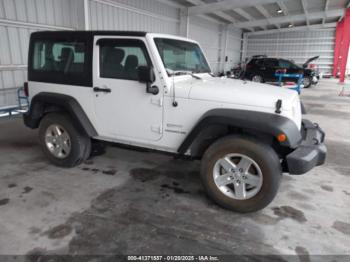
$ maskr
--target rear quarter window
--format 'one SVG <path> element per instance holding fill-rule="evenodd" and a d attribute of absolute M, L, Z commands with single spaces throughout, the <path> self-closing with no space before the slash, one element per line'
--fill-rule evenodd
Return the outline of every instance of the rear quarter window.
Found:
<path fill-rule="evenodd" d="M 50 83 L 64 84 L 84 86 L 92 86 L 92 66 L 91 62 L 92 51 L 90 47 L 90 43 L 88 39 L 43 39 L 31 38 L 29 59 L 28 72 L 28 77 L 29 81 L 45 82 Z"/>
<path fill-rule="evenodd" d="M 66 75 L 84 73 L 85 53 L 85 44 L 82 42 L 63 42 L 43 41 L 39 41 L 34 43 L 34 49 L 33 70 L 37 71 L 54 72 Z"/>

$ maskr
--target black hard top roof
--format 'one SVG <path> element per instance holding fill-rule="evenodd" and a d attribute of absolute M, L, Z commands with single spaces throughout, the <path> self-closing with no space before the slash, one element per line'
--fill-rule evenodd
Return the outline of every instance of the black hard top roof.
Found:
<path fill-rule="evenodd" d="M 82 37 L 86 37 L 98 35 L 122 36 L 137 36 L 141 37 L 146 36 L 147 32 L 139 31 L 106 31 L 100 30 L 102 31 L 39 31 L 32 33 L 32 36 L 37 38 L 44 37 L 65 37 L 63 36 L 72 37 L 76 37 L 74 36 Z"/>

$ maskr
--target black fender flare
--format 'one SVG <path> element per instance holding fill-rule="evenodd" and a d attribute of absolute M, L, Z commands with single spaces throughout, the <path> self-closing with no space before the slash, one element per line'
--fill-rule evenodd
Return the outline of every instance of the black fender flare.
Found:
<path fill-rule="evenodd" d="M 24 114 L 23 119 L 26 126 L 33 129 L 38 128 L 41 120 L 45 113 L 45 108 L 55 106 L 53 107 L 61 108 L 66 111 L 72 118 L 77 127 L 89 137 L 93 137 L 97 136 L 97 132 L 89 119 L 85 113 L 81 106 L 76 99 L 70 96 L 61 94 L 45 92 L 41 92 L 33 97 L 30 104 L 30 108 L 28 112 Z"/>
<path fill-rule="evenodd" d="M 286 134 L 287 140 L 279 144 L 283 146 L 291 148 L 295 148 L 300 144 L 302 137 L 297 125 L 291 120 L 280 115 L 261 112 L 243 110 L 229 109 L 213 109 L 204 114 L 203 116 L 191 131 L 178 149 L 178 154 L 184 154 L 189 149 L 196 138 L 203 130 L 212 125 L 220 125 L 227 126 L 249 130 L 266 134 L 276 137 L 280 134 Z"/>

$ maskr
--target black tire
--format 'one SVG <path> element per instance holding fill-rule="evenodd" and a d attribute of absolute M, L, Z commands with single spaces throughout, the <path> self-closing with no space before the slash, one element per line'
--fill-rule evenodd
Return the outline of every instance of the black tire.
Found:
<path fill-rule="evenodd" d="M 106 153 L 106 149 L 107 147 L 105 143 L 101 141 L 93 140 L 92 139 L 91 146 L 91 152 L 89 156 L 91 158 L 96 156 L 100 156 L 105 154 Z"/>
<path fill-rule="evenodd" d="M 304 78 L 304 84 L 305 82 L 305 78 L 307 80 L 307 84 L 303 86 L 305 87 L 303 88 L 307 88 L 311 87 L 312 83 L 312 78 L 307 76 L 305 77 Z"/>
<path fill-rule="evenodd" d="M 251 77 L 251 81 L 259 83 L 264 83 L 264 80 L 262 76 L 260 75 L 254 75 Z M 254 79 L 256 79 L 261 79 L 258 81 Z"/>
<path fill-rule="evenodd" d="M 40 124 L 39 131 L 39 141 L 43 151 L 47 158 L 54 164 L 58 166 L 67 168 L 76 166 L 80 164 L 84 161 L 90 156 L 91 148 L 91 139 L 87 136 L 83 134 L 74 125 L 71 119 L 68 114 L 62 113 L 48 113 L 42 120 Z M 50 126 L 57 124 L 65 129 L 69 135 L 71 148 L 69 154 L 64 158 L 59 158 L 54 156 L 50 151 L 46 145 L 45 139 L 45 135 L 47 130 Z"/>
<path fill-rule="evenodd" d="M 280 161 L 274 150 L 269 146 L 253 139 L 239 136 L 229 136 L 218 140 L 207 149 L 202 159 L 201 166 L 201 180 L 208 195 L 219 205 L 230 210 L 242 213 L 252 212 L 260 210 L 267 206 L 274 198 L 277 193 L 279 186 L 282 173 Z M 256 195 L 249 199 L 243 200 L 235 199 L 225 195 L 215 184 L 213 174 L 214 165 L 219 159 L 231 153 L 246 155 L 257 163 L 261 171 L 263 179 L 262 185 L 260 190 Z"/>

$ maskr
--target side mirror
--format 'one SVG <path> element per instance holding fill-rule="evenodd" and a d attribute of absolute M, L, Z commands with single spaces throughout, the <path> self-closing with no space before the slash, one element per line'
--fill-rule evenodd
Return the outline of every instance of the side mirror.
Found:
<path fill-rule="evenodd" d="M 150 84 L 154 82 L 155 80 L 155 75 L 152 67 L 144 66 L 139 66 L 138 69 L 138 78 L 141 83 L 148 83 Z"/>
<path fill-rule="evenodd" d="M 146 92 L 151 94 L 156 95 L 159 93 L 159 88 L 156 86 L 152 86 L 152 84 L 155 80 L 155 75 L 152 67 L 145 66 L 142 66 L 138 67 L 138 77 L 140 82 L 142 83 L 146 83 Z"/>

